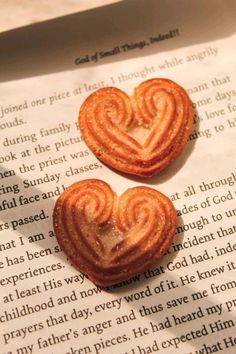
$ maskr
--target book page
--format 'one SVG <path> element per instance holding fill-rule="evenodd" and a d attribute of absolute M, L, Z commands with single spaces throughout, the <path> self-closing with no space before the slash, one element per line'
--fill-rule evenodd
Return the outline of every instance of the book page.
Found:
<path fill-rule="evenodd" d="M 53 353 L 80 354 L 121 353 L 125 354 L 170 353 L 206 354 L 216 352 L 235 353 L 236 344 L 235 329 L 235 290 L 236 176 L 235 153 L 236 149 L 235 32 L 235 3 L 231 1 L 190 1 L 128 1 L 0 34 L 1 47 L 6 49 L 0 59 L 1 74 L 0 93 L 0 288 L 0 340 L 1 354 Z M 95 285 L 73 267 L 59 247 L 53 230 L 52 215 L 56 199 L 70 184 L 89 178 L 98 178 L 108 183 L 119 196 L 128 188 L 144 185 L 160 191 L 169 197 L 176 208 L 178 223 L 173 243 L 161 260 L 152 268 L 126 281 L 103 289 Z M 81 104 L 94 90 L 108 86 L 115 86 L 129 94 L 143 81 L 153 77 L 168 78 L 184 87 L 191 97 L 194 109 L 194 125 L 187 144 L 181 155 L 167 168 L 157 175 L 149 179 L 134 177 L 112 170 L 96 158 L 85 144 L 78 128 L 78 115 Z"/>

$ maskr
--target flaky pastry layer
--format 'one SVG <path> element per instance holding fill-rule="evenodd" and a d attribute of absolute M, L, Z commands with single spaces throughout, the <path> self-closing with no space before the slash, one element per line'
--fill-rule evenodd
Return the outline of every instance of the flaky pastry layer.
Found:
<path fill-rule="evenodd" d="M 53 220 L 55 233 L 59 244 L 69 259 L 80 271 L 84 273 L 96 284 L 102 286 L 107 286 L 127 279 L 150 268 L 168 249 L 174 236 L 176 228 L 176 213 L 172 202 L 160 192 L 148 187 L 137 187 L 129 189 L 119 197 L 115 194 L 107 183 L 94 179 L 88 179 L 74 184 L 65 190 L 58 199 L 54 209 Z"/>
<path fill-rule="evenodd" d="M 156 78 L 145 81 L 136 88 L 133 95 L 130 98 L 126 93 L 115 87 L 109 87 L 100 89 L 91 94 L 85 101 L 81 107 L 79 115 L 79 126 L 83 137 L 86 143 L 95 155 L 102 161 L 114 169 L 127 173 L 144 177 L 154 175 L 170 164 L 173 160 L 182 150 L 187 141 L 192 128 L 193 120 L 193 113 L 192 104 L 185 90 L 174 82 L 167 79 L 160 79 Z"/>

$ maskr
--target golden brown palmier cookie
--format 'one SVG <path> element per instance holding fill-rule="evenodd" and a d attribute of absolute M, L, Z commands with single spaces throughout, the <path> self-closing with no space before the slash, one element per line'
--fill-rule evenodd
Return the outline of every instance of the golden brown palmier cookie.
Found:
<path fill-rule="evenodd" d="M 67 188 L 61 195 L 56 203 L 53 216 L 54 228 L 58 242 L 70 261 L 94 283 L 101 286 L 107 286 L 127 279 L 148 269 L 166 252 L 170 245 L 174 236 L 176 228 L 176 213 L 172 203 L 167 197 L 152 188 L 144 187 L 137 187 L 129 189 L 118 198 L 107 183 L 94 179 L 88 179 L 74 184 Z"/>
<path fill-rule="evenodd" d="M 111 167 L 117 170 L 127 173 L 144 177 L 153 175 L 169 165 L 172 160 L 180 153 L 187 141 L 192 128 L 193 116 L 192 104 L 187 94 L 184 89 L 172 81 L 165 79 L 150 79 L 140 84 L 135 90 L 133 96 L 129 97 L 126 93 L 116 88 L 112 87 L 103 88 L 96 91 L 89 96 L 82 105 L 79 116 L 79 124 L 82 135 L 87 145 L 98 158 Z"/>

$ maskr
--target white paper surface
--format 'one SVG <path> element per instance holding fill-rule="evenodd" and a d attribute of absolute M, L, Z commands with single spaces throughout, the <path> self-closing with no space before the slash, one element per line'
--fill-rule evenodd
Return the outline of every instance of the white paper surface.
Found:
<path fill-rule="evenodd" d="M 235 142 L 236 117 L 235 82 L 235 5 L 233 1 L 188 2 L 126 1 L 86 13 L 86 19 L 79 14 L 52 21 L 45 26 L 37 25 L 1 35 L 0 40 L 5 51 L 1 54 L 0 115 L 0 266 L 1 270 L 0 283 L 0 342 L 3 353 L 181 353 L 235 352 L 235 248 L 236 217 L 235 202 L 236 195 Z M 109 291 L 101 290 L 70 266 L 64 254 L 60 252 L 56 240 L 53 236 L 52 213 L 55 201 L 64 188 L 77 181 L 88 178 L 99 178 L 110 184 L 118 195 L 133 186 L 146 185 L 154 188 L 169 196 L 177 209 L 178 225 L 175 239 L 169 251 L 153 269 L 124 284 L 112 287 Z M 86 97 L 97 88 L 114 85 L 130 94 L 139 83 L 151 77 L 166 77 L 182 85 L 189 93 L 195 108 L 195 122 L 190 139 L 181 156 L 160 174 L 150 179 L 142 179 L 115 172 L 97 160 L 82 140 L 77 125 L 77 119 L 80 106 Z"/>

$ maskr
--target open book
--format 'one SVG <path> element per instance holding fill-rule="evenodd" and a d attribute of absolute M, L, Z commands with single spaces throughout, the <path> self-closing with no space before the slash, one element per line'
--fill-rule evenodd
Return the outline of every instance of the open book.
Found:
<path fill-rule="evenodd" d="M 0 253 L 0 350 L 1 354 L 57 353 L 76 354 L 101 353 L 138 354 L 157 353 L 206 354 L 218 352 L 236 353 L 236 279 L 235 275 L 236 197 L 236 107 L 235 76 L 236 72 L 235 1 L 225 0 L 174 1 L 130 0 L 7 32 L 0 34 L 1 55 L 0 60 Z M 173 202 L 177 211 L 178 224 L 174 241 L 165 256 L 151 269 L 124 282 L 105 289 L 96 286 L 71 266 L 57 243 L 52 226 L 52 214 L 56 199 L 65 188 L 75 182 L 89 178 L 99 178 L 110 184 L 118 196 L 130 187 L 145 185 L 156 189 L 168 196 Z M 195 111 L 193 129 L 183 153 L 164 171 L 152 178 L 144 179 L 115 172 L 96 159 L 82 140 L 77 122 L 79 108 L 86 97 L 96 89 L 107 86 L 115 86 L 130 94 L 136 86 L 146 79 L 155 77 L 169 78 L 184 87 L 191 97 Z"/>

